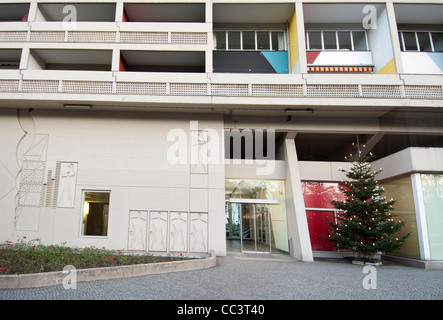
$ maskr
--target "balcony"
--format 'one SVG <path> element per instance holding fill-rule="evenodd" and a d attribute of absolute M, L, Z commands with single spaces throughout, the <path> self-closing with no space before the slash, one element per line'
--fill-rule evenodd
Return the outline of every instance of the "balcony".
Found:
<path fill-rule="evenodd" d="M 364 28 L 362 21 L 365 16 L 364 11 L 365 4 L 308 4 L 303 6 L 304 21 L 305 25 L 306 53 L 308 72 L 323 72 L 386 73 L 386 65 L 393 62 L 394 55 L 391 41 L 389 35 L 388 23 L 385 6 L 381 4 L 370 5 L 377 11 L 377 28 Z"/>
<path fill-rule="evenodd" d="M 439 5 L 403 5 L 399 4 L 394 6 L 397 24 L 398 34 L 398 39 L 395 39 L 399 44 L 401 52 L 402 72 L 406 74 L 443 74 L 443 6 Z"/>
<path fill-rule="evenodd" d="M 294 4 L 214 4 L 214 31 L 213 72 L 218 73 L 277 73 L 284 74 L 289 72 L 288 61 L 288 41 L 286 29 L 286 23 L 294 11 Z"/>

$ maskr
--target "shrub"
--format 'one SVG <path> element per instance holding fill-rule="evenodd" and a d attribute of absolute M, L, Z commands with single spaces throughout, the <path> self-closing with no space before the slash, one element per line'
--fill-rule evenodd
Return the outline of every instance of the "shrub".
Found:
<path fill-rule="evenodd" d="M 80 249 L 67 247 L 65 242 L 59 245 L 42 245 L 39 239 L 29 240 L 24 237 L 15 243 L 8 241 L 0 245 L 0 275 L 13 274 L 20 274 L 44 272 L 61 271 L 66 265 L 72 265 L 77 269 L 108 267 L 124 265 L 154 263 L 179 260 L 183 260 L 183 257 L 167 257 L 157 256 L 150 254 L 125 254 L 118 250 L 108 250 L 104 248 L 89 247 Z"/>

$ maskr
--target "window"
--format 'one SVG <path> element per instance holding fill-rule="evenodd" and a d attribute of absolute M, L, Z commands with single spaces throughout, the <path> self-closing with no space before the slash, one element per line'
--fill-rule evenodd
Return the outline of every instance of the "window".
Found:
<path fill-rule="evenodd" d="M 344 32 L 341 31 L 336 33 L 338 34 L 339 48 L 342 50 L 352 50 L 352 46 L 351 33 L 349 32 L 344 31 Z"/>
<path fill-rule="evenodd" d="M 260 50 L 269 50 L 270 48 L 270 33 L 268 32 L 257 32 L 257 49 Z"/>
<path fill-rule="evenodd" d="M 251 31 L 243 31 L 242 34 L 243 50 L 254 50 L 256 49 L 255 44 L 255 32 Z"/>
<path fill-rule="evenodd" d="M 403 51 L 409 51 L 432 52 L 443 52 L 443 32 L 415 31 L 399 31 L 399 39 L 402 52 Z"/>
<path fill-rule="evenodd" d="M 226 49 L 226 32 L 215 32 L 214 41 L 215 39 L 215 49 Z"/>
<path fill-rule="evenodd" d="M 219 50 L 261 50 L 284 51 L 285 49 L 284 31 L 214 31 L 214 49 Z"/>
<path fill-rule="evenodd" d="M 443 33 L 441 32 L 431 32 L 431 36 L 434 50 L 436 52 L 443 52 Z"/>
<path fill-rule="evenodd" d="M 83 191 L 83 199 L 82 216 L 83 214 L 81 235 L 86 236 L 107 236 L 110 193 L 109 191 Z"/>
<path fill-rule="evenodd" d="M 366 31 L 306 31 L 306 38 L 307 50 L 337 50 L 360 51 L 368 51 L 368 44 Z"/>
<path fill-rule="evenodd" d="M 240 32 L 228 32 L 228 49 L 241 49 L 241 41 L 240 36 L 241 36 Z"/>
<path fill-rule="evenodd" d="M 365 31 L 352 31 L 352 33 L 354 48 L 355 51 L 364 51 L 368 50 L 367 44 L 366 33 Z"/>
<path fill-rule="evenodd" d="M 324 49 L 337 49 L 337 45 L 336 32 L 332 31 L 333 32 L 329 31 L 327 32 L 323 32 L 323 35 Z"/>
<path fill-rule="evenodd" d="M 309 45 L 308 49 L 315 50 L 321 50 L 322 48 L 322 33 L 320 32 L 311 32 L 307 33 L 308 38 L 307 41 L 307 42 Z"/>

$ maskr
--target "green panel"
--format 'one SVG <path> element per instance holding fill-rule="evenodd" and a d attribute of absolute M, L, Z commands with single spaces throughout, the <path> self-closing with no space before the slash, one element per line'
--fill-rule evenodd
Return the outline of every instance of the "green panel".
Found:
<path fill-rule="evenodd" d="M 421 176 L 427 223 L 430 252 L 430 256 L 431 260 L 443 260 L 443 175 L 422 174 Z"/>

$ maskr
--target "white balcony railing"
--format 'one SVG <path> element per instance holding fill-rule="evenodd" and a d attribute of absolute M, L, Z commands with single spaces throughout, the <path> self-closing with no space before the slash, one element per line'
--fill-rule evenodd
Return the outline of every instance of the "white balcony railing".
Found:
<path fill-rule="evenodd" d="M 71 31 L 67 30 L 65 31 L 0 31 L 0 42 L 44 42 L 61 43 L 65 42 L 70 43 L 130 43 L 153 44 L 196 44 L 203 45 L 208 43 L 208 37 L 206 32 L 188 32 L 168 31 L 164 32 L 160 31 Z"/>
<path fill-rule="evenodd" d="M 135 81 L 65 80 L 46 80 L 0 79 L 0 92 L 18 93 L 91 94 L 120 95 L 185 96 L 215 96 L 238 97 L 309 98 L 351 98 L 416 99 L 443 99 L 443 89 L 441 85 L 402 85 L 358 84 L 310 84 L 244 83 L 210 82 L 174 81 L 172 76 L 171 80 L 165 81 Z"/>

